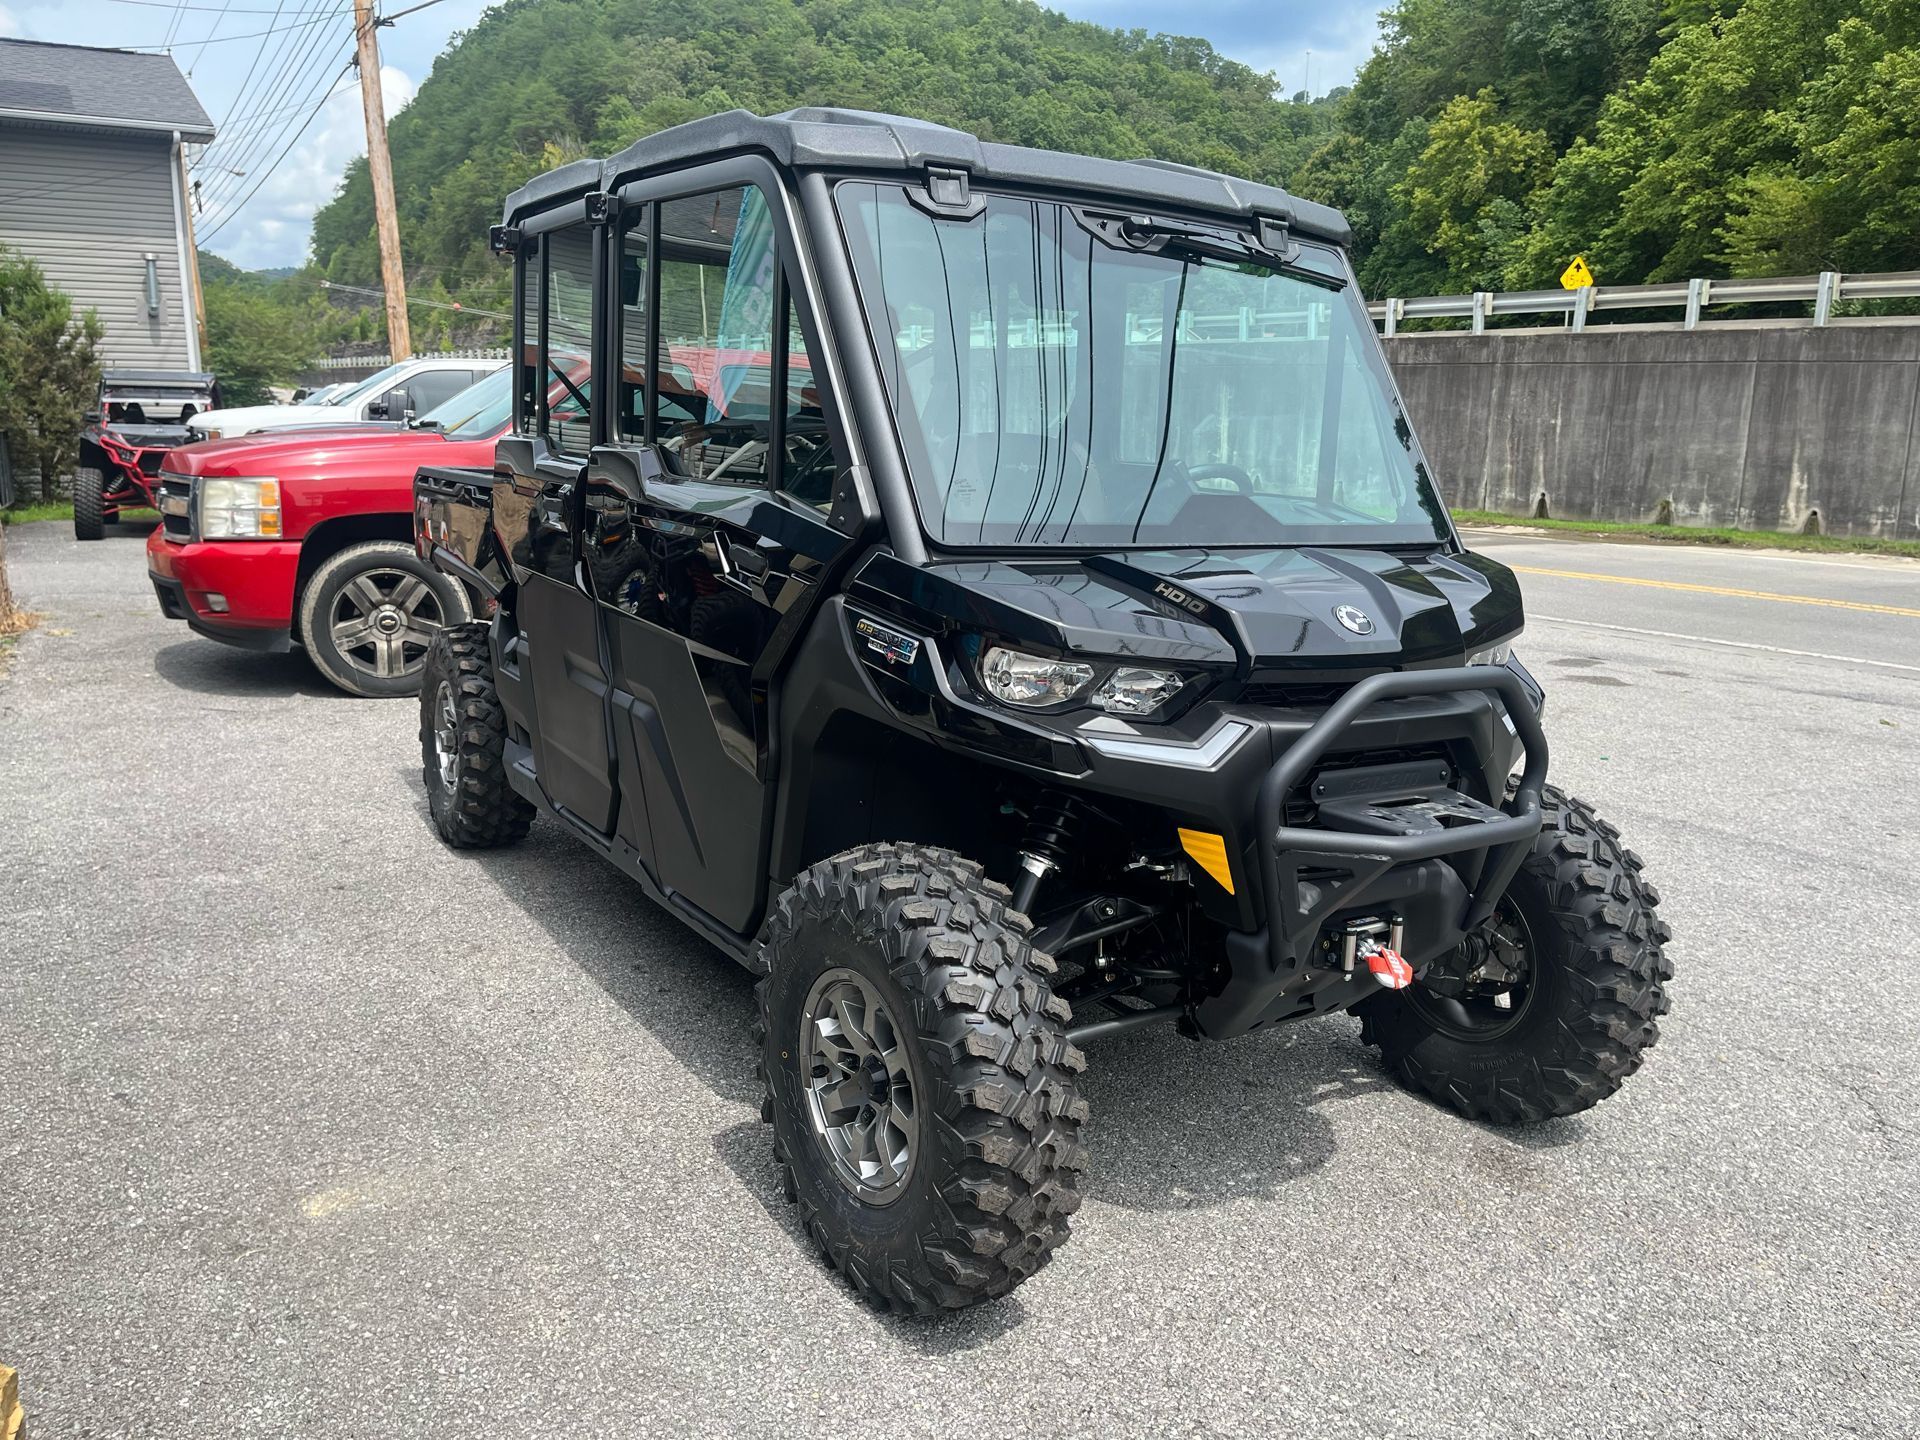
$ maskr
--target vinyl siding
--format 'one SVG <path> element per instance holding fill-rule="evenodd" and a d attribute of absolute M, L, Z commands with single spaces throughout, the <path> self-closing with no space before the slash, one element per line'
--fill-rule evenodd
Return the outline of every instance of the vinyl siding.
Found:
<path fill-rule="evenodd" d="M 172 186 L 171 137 L 54 130 L 0 123 L 0 243 L 36 260 L 52 284 L 72 297 L 76 311 L 96 310 L 106 330 L 100 353 L 105 367 L 188 369 L 191 302 L 183 290 Z M 158 316 L 147 314 L 145 254 L 157 260 L 160 296 Z"/>

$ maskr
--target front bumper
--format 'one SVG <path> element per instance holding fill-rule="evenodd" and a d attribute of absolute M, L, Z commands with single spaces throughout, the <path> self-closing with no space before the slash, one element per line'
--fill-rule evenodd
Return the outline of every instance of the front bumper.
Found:
<path fill-rule="evenodd" d="M 158 528 L 147 541 L 148 569 L 162 612 L 170 618 L 184 619 L 196 633 L 229 644 L 260 651 L 284 652 L 290 649 L 294 595 L 301 546 L 297 541 L 174 542 Z M 226 610 L 214 609 L 213 596 L 224 599 Z"/>
<path fill-rule="evenodd" d="M 1372 908 L 1418 927 L 1408 958 L 1420 964 L 1446 952 L 1489 917 L 1540 829 L 1548 750 L 1535 695 L 1517 670 L 1500 665 L 1379 674 L 1355 684 L 1282 753 L 1260 782 L 1256 808 L 1257 863 L 1266 921 L 1261 930 L 1229 934 L 1227 975 L 1220 987 L 1194 1004 L 1194 1026 L 1209 1037 L 1224 1038 L 1294 1015 L 1352 1003 L 1359 977 L 1336 969 L 1326 932 L 1334 920 Z M 1357 783 L 1346 792 L 1324 780 L 1314 786 L 1314 824 L 1286 824 L 1290 798 L 1367 711 L 1384 701 L 1463 694 L 1481 694 L 1493 701 L 1525 753 L 1520 778 L 1499 807 L 1452 788 L 1445 770 L 1416 779 L 1420 766 L 1383 767 L 1377 779 L 1347 771 Z"/>

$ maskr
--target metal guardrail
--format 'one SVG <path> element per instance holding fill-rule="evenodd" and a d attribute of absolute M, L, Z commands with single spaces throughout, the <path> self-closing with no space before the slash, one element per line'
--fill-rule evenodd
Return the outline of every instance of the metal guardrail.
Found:
<path fill-rule="evenodd" d="M 392 363 L 390 355 L 385 352 L 362 356 L 332 356 L 320 358 L 313 367 L 322 370 L 355 369 L 367 368 L 382 369 Z M 412 358 L 505 360 L 511 357 L 507 347 L 467 347 L 431 352 L 416 352 Z"/>
<path fill-rule="evenodd" d="M 1813 325 L 1827 325 L 1839 300 L 1920 299 L 1920 271 L 1847 274 L 1828 271 L 1812 276 L 1747 279 L 1705 279 L 1637 286 L 1592 286 L 1570 291 L 1563 289 L 1386 299 L 1367 303 L 1369 312 L 1388 337 L 1396 334 L 1402 320 L 1434 318 L 1469 318 L 1472 333 L 1483 333 L 1489 317 L 1507 315 L 1570 315 L 1572 331 L 1585 331 L 1588 316 L 1601 310 L 1684 308 L 1683 329 L 1698 328 L 1708 305 L 1813 302 Z"/>

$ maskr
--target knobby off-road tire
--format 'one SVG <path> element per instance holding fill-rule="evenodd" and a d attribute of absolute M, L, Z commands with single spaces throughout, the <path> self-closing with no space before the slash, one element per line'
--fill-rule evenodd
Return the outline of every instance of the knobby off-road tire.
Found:
<path fill-rule="evenodd" d="M 327 680 L 348 693 L 369 698 L 390 698 L 415 694 L 421 684 L 425 657 L 433 633 L 444 625 L 467 621 L 471 611 L 463 587 L 421 560 L 410 543 L 379 539 L 351 546 L 322 562 L 305 583 L 298 600 L 300 639 L 311 661 Z"/>
<path fill-rule="evenodd" d="M 1378 995 L 1360 1007 L 1364 1042 L 1378 1045 L 1391 1072 L 1405 1085 L 1476 1120 L 1507 1124 L 1535 1122 L 1584 1110 L 1617 1091 L 1658 1038 L 1657 1018 L 1670 1009 L 1665 984 L 1675 973 L 1663 950 L 1672 930 L 1654 913 L 1660 894 L 1642 875 L 1641 858 L 1619 843 L 1619 832 L 1588 805 L 1550 786 L 1542 794 L 1543 825 L 1502 906 L 1516 910 L 1531 941 L 1529 992 L 1507 1030 L 1469 1039 L 1436 1019 L 1437 1009 L 1420 987 Z"/>
<path fill-rule="evenodd" d="M 809 867 L 778 899 L 762 936 L 760 957 L 767 973 L 758 987 L 764 1104 L 787 1197 L 798 1206 L 803 1228 L 857 1292 L 878 1308 L 925 1315 L 1003 1295 L 1040 1268 L 1069 1234 L 1068 1217 L 1079 1208 L 1085 1149 L 1079 1136 L 1088 1112 L 1074 1081 L 1086 1062 L 1064 1033 L 1070 1010 L 1048 987 L 1054 961 L 1029 945 L 1029 919 L 1007 907 L 1011 892 L 952 851 L 884 842 L 851 850 Z M 821 987 L 848 975 L 885 1008 L 910 1075 L 917 1136 L 898 1191 L 882 1202 L 861 1198 L 817 1125 L 809 1081 L 817 1071 L 805 1018 Z"/>
<path fill-rule="evenodd" d="M 444 842 L 457 849 L 496 848 L 516 843 L 526 835 L 535 813 L 534 806 L 513 790 L 507 776 L 504 749 L 507 725 L 495 686 L 487 626 L 480 621 L 446 627 L 435 635 L 424 665 L 420 698 L 423 775 L 434 825 Z"/>
<path fill-rule="evenodd" d="M 105 522 L 105 477 L 97 467 L 83 466 L 75 469 L 72 486 L 73 526 L 76 539 L 82 541 L 96 541 L 104 538 Z"/>

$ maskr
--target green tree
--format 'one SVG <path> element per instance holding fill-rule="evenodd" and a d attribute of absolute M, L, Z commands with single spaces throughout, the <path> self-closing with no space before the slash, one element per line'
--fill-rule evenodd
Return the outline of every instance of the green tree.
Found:
<path fill-rule="evenodd" d="M 1553 170 L 1553 147 L 1545 134 L 1499 120 L 1500 98 L 1488 87 L 1472 97 L 1457 96 L 1441 109 L 1430 129 L 1427 142 L 1397 189 L 1410 223 L 1426 238 L 1426 250 L 1445 261 L 1447 285 L 1458 290 L 1498 287 L 1505 256 L 1526 236 L 1528 202 Z"/>
<path fill-rule="evenodd" d="M 69 296 L 49 286 L 35 262 L 0 249 L 0 394 L 0 431 L 5 431 L 15 472 L 38 471 L 41 500 L 53 499 L 55 480 L 73 459 L 86 413 L 97 398 L 99 375 L 96 348 L 104 332 L 98 317 L 91 309 L 76 319 Z"/>

